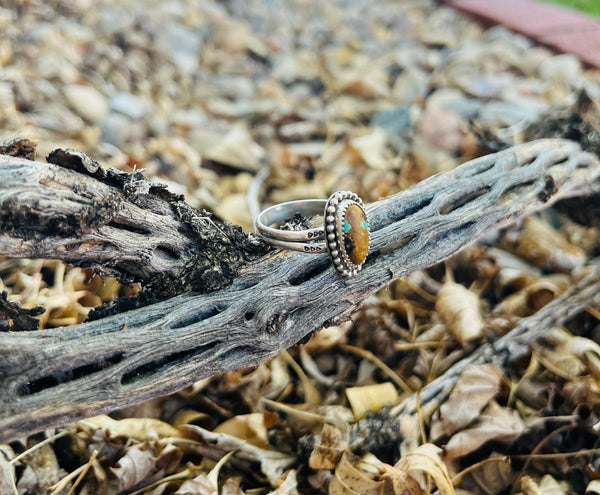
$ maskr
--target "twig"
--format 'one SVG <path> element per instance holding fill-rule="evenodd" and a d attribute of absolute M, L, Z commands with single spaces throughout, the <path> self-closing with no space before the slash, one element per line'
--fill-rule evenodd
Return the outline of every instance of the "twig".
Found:
<path fill-rule="evenodd" d="M 56 440 L 68 434 L 68 430 L 64 430 L 47 438 L 35 444 L 31 447 L 9 461 L 10 464 L 15 464 L 25 457 L 31 454 L 47 444 L 52 443 Z"/>

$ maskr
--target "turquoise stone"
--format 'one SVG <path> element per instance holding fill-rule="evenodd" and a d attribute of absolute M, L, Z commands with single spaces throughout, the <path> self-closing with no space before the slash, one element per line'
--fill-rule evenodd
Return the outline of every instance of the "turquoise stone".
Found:
<path fill-rule="evenodd" d="M 342 230 L 344 234 L 344 247 L 347 255 L 351 262 L 356 265 L 361 265 L 367 257 L 369 246 L 369 229 L 367 220 L 363 211 L 357 204 L 352 203 L 347 207 L 342 225 Z"/>

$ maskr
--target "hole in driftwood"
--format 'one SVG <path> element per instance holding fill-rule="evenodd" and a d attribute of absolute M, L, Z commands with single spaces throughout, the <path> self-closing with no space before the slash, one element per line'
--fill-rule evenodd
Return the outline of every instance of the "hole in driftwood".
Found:
<path fill-rule="evenodd" d="M 109 226 L 119 230 L 123 230 L 141 235 L 147 236 L 151 234 L 151 232 L 137 225 L 128 224 L 115 220 L 113 220 L 108 223 Z"/>
<path fill-rule="evenodd" d="M 569 162 L 570 158 L 567 156 L 553 162 L 549 164 L 547 168 L 549 169 L 556 166 L 563 165 L 567 164 Z"/>
<path fill-rule="evenodd" d="M 466 236 L 473 234 L 464 232 L 470 230 L 472 226 L 478 222 L 473 221 L 469 221 L 446 232 L 442 233 L 435 237 L 431 238 L 428 242 L 429 246 L 441 242 L 446 242 L 449 244 L 453 244 L 456 242 L 455 239 L 465 239 L 470 238 Z M 455 240 L 448 240 L 453 239 Z"/>
<path fill-rule="evenodd" d="M 284 313 L 282 314 L 275 314 L 268 318 L 265 328 L 268 334 L 276 334 L 288 319 L 288 314 Z M 296 311 L 304 309 L 305 308 L 298 308 Z"/>
<path fill-rule="evenodd" d="M 216 342 L 191 349 L 171 354 L 145 364 L 125 373 L 121 379 L 121 385 L 129 385 L 141 379 L 146 378 L 161 372 L 166 368 L 178 363 L 182 363 L 191 359 L 198 355 L 209 352 L 216 347 Z"/>
<path fill-rule="evenodd" d="M 207 319 L 220 313 L 222 311 L 217 307 L 210 307 L 205 309 L 201 310 L 196 313 L 187 315 L 171 324 L 170 328 L 174 329 L 181 328 L 194 324 Z"/>
<path fill-rule="evenodd" d="M 255 316 L 255 312 L 251 311 L 244 313 L 244 318 L 247 322 L 248 321 L 252 320 Z"/>
<path fill-rule="evenodd" d="M 409 244 L 416 236 L 416 234 L 410 234 L 399 239 L 393 242 L 389 243 L 383 248 L 381 249 L 380 253 L 383 254 L 403 247 Z"/>
<path fill-rule="evenodd" d="M 319 275 L 329 268 L 331 266 L 328 264 L 320 264 L 315 267 L 306 271 L 304 271 L 296 276 L 290 278 L 289 281 L 290 285 L 297 286 Z"/>
<path fill-rule="evenodd" d="M 472 201 L 486 194 L 491 188 L 489 185 L 477 190 L 467 194 L 455 202 L 440 208 L 439 212 L 441 215 L 445 215 L 462 207 Z"/>
<path fill-rule="evenodd" d="M 536 180 L 531 180 L 526 182 L 514 185 L 505 190 L 500 197 L 499 200 L 500 203 L 506 202 L 510 197 L 520 194 L 523 190 L 529 188 L 535 184 Z"/>
<path fill-rule="evenodd" d="M 38 379 L 23 385 L 18 389 L 17 394 L 20 396 L 25 396 L 32 395 L 46 389 L 54 387 L 61 384 L 76 380 L 80 378 L 89 376 L 95 373 L 108 368 L 118 363 L 122 360 L 123 355 L 120 353 L 98 362 L 84 365 L 65 372 L 49 375 Z"/>
<path fill-rule="evenodd" d="M 163 245 L 159 245 L 156 249 L 157 253 L 158 253 L 174 260 L 177 260 L 181 258 L 181 254 L 168 247 Z"/>
<path fill-rule="evenodd" d="M 402 214 L 393 218 L 387 219 L 382 222 L 377 230 L 379 230 L 393 223 L 398 222 L 414 214 L 430 205 L 433 199 L 433 195 L 428 197 L 423 197 L 420 201 L 416 202 L 403 211 Z"/>
<path fill-rule="evenodd" d="M 245 364 L 247 361 L 247 356 L 255 352 L 255 350 L 249 346 L 241 346 L 229 350 L 222 354 L 219 358 L 221 362 L 234 363 L 234 365 L 236 361 L 240 364 Z"/>
<path fill-rule="evenodd" d="M 518 168 L 523 168 L 533 164 L 537 161 L 538 157 L 539 156 L 533 156 L 531 157 L 522 163 L 518 165 Z"/>

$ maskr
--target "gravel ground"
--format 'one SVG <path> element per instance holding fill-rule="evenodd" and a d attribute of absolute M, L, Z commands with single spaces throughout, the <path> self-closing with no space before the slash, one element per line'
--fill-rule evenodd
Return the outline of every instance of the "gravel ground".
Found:
<path fill-rule="evenodd" d="M 252 176 L 263 166 L 271 171 L 259 203 L 275 202 L 296 197 L 325 197 L 335 189 L 353 189 L 369 202 L 407 187 L 418 180 L 482 153 L 470 125 L 471 121 L 500 132 L 502 136 L 518 141 L 521 128 L 551 107 L 572 104 L 580 87 L 597 87 L 597 73 L 586 74 L 575 57 L 556 54 L 500 27 L 485 30 L 452 10 L 430 1 L 337 2 L 329 5 L 306 1 L 192 2 L 97 2 L 81 1 L 8 3 L 0 12 L 0 139 L 21 136 L 39 140 L 38 154 L 42 156 L 57 146 L 69 146 L 86 152 L 106 165 L 125 169 L 144 168 L 151 177 L 173 182 L 173 188 L 185 192 L 190 203 L 213 210 L 224 219 L 252 228 L 246 195 Z"/>
<path fill-rule="evenodd" d="M 126 171 L 144 169 L 146 175 L 185 195 L 189 204 L 215 212 L 216 219 L 236 223 L 251 232 L 253 213 L 268 204 L 300 198 L 325 198 L 335 190 L 355 190 L 367 203 L 405 189 L 431 175 L 487 153 L 491 143 L 516 144 L 528 140 L 527 127 L 549 111 L 573 105 L 583 89 L 592 97 L 600 95 L 600 73 L 586 70 L 573 55 L 556 54 L 501 26 L 486 28 L 431 0 L 339 0 L 333 3 L 306 0 L 0 0 L 0 141 L 18 136 L 37 140 L 40 160 L 56 147 L 80 149 L 106 166 Z M 440 321 L 431 320 L 433 302 L 422 295 L 441 288 L 443 266 L 398 284 L 368 301 L 352 323 L 324 331 L 305 349 L 318 353 L 343 340 L 370 350 L 415 388 L 441 373 L 465 352 L 445 341 L 438 351 L 425 352 L 429 343 L 444 338 Z M 506 331 L 512 319 L 530 314 L 543 304 L 511 306 L 506 295 L 541 280 L 546 284 L 538 291 L 545 303 L 573 283 L 573 269 L 561 269 L 558 261 L 542 271 L 517 240 L 528 239 L 534 245 L 559 235 L 541 219 L 529 220 L 523 229 L 495 241 L 489 252 L 482 247 L 470 249 L 452 267 L 467 286 L 492 266 L 504 275 L 494 283 L 487 281 L 486 318 L 494 305 L 498 311 L 491 324 L 495 332 Z M 29 308 L 40 304 L 53 309 L 42 316 L 43 326 L 82 322 L 90 308 L 126 290 L 109 280 L 90 282 L 85 272 L 58 263 L 0 260 L 0 289 Z M 117 417 L 157 417 L 175 425 L 194 422 L 212 427 L 228 418 L 256 412 L 254 400 L 269 382 L 271 398 L 279 400 L 284 395 L 274 384 L 292 357 L 281 357 L 249 375 L 218 377 L 178 396 L 122 412 Z M 109 481 L 102 482 L 90 446 L 99 447 L 96 430 L 115 428 L 99 421 L 80 428 L 71 447 L 57 448 L 52 467 L 43 474 L 40 460 L 18 466 L 19 493 L 46 493 L 49 487 L 90 459 L 96 480 L 81 482 L 82 493 L 111 493 L 140 487 L 145 479 L 156 483 L 156 471 L 133 476 L 125 464 L 105 466 Z M 294 442 L 308 429 L 280 424 L 269 442 L 292 459 L 294 478 L 258 477 L 256 465 L 237 463 L 236 487 L 221 493 L 326 493 L 330 475 L 309 472 L 304 456 L 308 447 Z M 598 249 L 598 231 L 569 224 L 561 232 L 565 243 L 537 256 L 558 259 L 575 244 L 581 268 Z M 352 360 L 351 372 L 340 371 L 347 357 L 333 357 L 326 352 L 314 361 L 344 383 L 367 384 L 369 372 L 377 379 L 376 365 Z M 146 493 L 209 493 L 204 485 L 207 451 L 186 452 L 189 478 L 204 476 L 195 486 L 182 491 L 181 484 L 154 485 Z M 514 479 L 486 487 L 479 481 L 464 486 L 464 493 L 506 493 Z M 326 406 L 346 406 L 343 389 L 320 389 Z M 306 398 L 307 380 L 300 386 L 290 379 L 287 400 Z M 174 471 L 173 459 L 153 451 L 163 476 Z M 540 489 L 546 467 L 533 466 L 528 487 Z M 560 493 L 574 493 L 589 481 L 581 466 L 572 485 Z M 36 442 L 29 440 L 5 448 L 7 459 Z M 386 462 L 394 462 L 405 443 L 383 449 Z M 58 281 L 71 311 L 52 302 Z M 542 399 L 542 385 L 528 384 L 537 393 L 533 408 L 551 408 Z M 574 414 L 575 404 L 552 408 L 552 415 Z M 412 338 L 420 334 L 424 353 L 412 353 Z M 142 461 L 140 451 L 127 450 L 132 465 Z M 579 399 L 593 403 L 599 396 L 596 390 Z M 174 420 L 181 411 L 198 413 Z M 310 368 L 310 360 L 292 355 Z"/>

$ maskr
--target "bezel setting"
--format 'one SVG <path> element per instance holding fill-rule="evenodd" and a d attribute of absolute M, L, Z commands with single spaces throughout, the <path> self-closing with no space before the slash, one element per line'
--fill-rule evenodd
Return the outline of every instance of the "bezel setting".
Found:
<path fill-rule="evenodd" d="M 330 196 L 326 204 L 324 216 L 325 224 L 325 231 L 328 233 L 327 238 L 329 242 L 327 246 L 331 259 L 336 269 L 345 277 L 350 277 L 358 273 L 364 264 L 364 259 L 359 265 L 353 262 L 346 248 L 345 235 L 343 229 L 343 225 L 347 210 L 350 205 L 356 205 L 361 211 L 366 224 L 367 242 L 367 253 L 370 240 L 370 235 L 367 216 L 361 199 L 357 194 L 350 191 L 338 191 Z"/>

